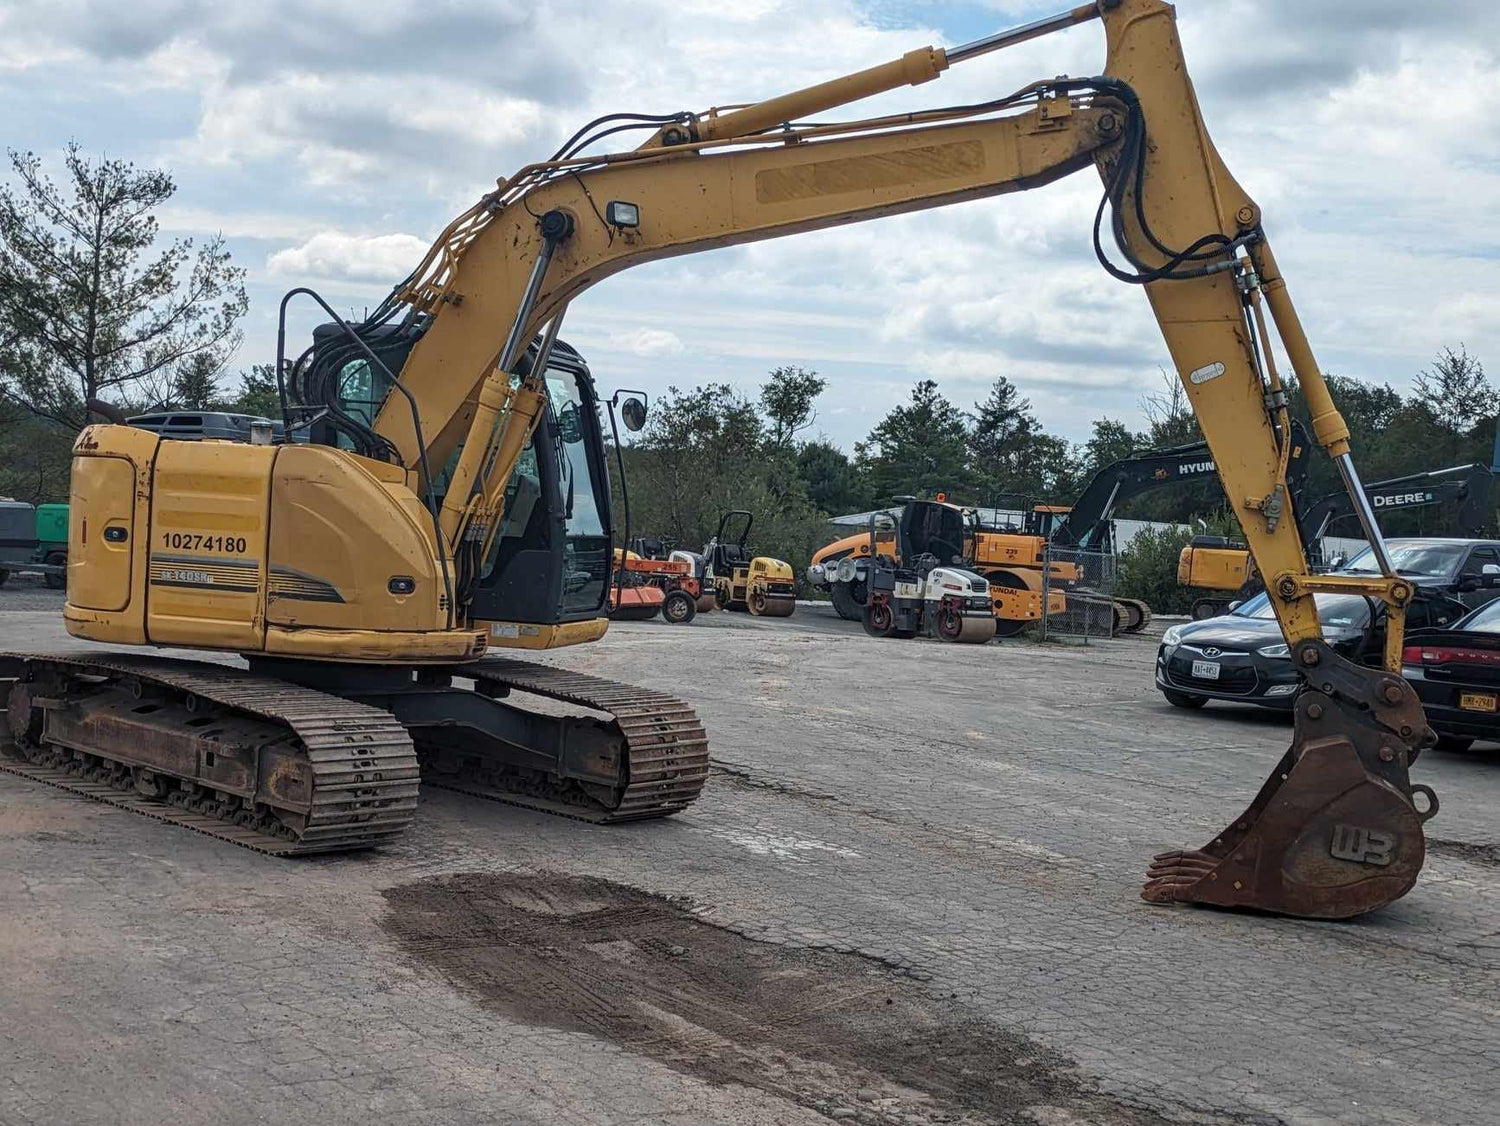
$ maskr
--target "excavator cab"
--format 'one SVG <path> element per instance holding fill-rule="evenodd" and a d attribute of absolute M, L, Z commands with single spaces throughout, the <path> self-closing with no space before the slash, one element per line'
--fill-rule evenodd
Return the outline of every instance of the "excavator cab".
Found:
<path fill-rule="evenodd" d="M 610 497 L 596 387 L 584 358 L 566 342 L 553 342 L 544 378 L 549 396 L 544 413 L 522 450 L 504 489 L 504 517 L 483 560 L 457 558 L 454 600 L 476 619 L 525 625 L 553 625 L 597 619 L 607 611 L 612 539 Z M 390 380 L 364 357 L 350 354 L 341 327 L 330 323 L 315 330 L 311 371 L 317 371 L 321 352 L 338 365 L 336 377 L 339 393 L 334 405 L 320 407 L 308 426 L 312 442 L 363 452 L 370 440 L 366 430 L 392 391 Z M 373 350 L 389 370 L 398 372 L 423 332 L 382 325 L 374 331 Z M 434 476 L 434 499 L 441 505 L 455 464 L 462 455 L 461 445 Z M 516 384 L 529 374 L 542 346 L 539 337 L 526 351 L 511 381 Z M 312 409 L 293 405 L 293 413 Z"/>
<path fill-rule="evenodd" d="M 548 405 L 506 487 L 505 518 L 492 550 L 472 587 L 471 612 L 475 618 L 494 621 L 550 624 L 588 620 L 601 616 L 608 598 L 612 536 L 609 487 L 596 392 L 586 364 L 574 349 L 559 341 L 553 347 L 545 375 Z"/>
<path fill-rule="evenodd" d="M 972 542 L 972 533 L 962 508 L 945 502 L 907 499 L 897 527 L 897 541 L 898 557 L 915 567 L 923 556 L 931 556 L 936 566 L 965 566 L 969 553 L 965 545 Z"/>

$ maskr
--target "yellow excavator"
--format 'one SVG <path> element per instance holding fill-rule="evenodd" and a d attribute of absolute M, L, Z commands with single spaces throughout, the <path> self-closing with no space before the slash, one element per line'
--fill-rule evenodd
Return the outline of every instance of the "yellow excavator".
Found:
<path fill-rule="evenodd" d="M 1436 797 L 1407 773 L 1431 735 L 1416 696 L 1399 675 L 1404 615 L 1413 587 L 1394 572 L 1350 455 L 1349 432 L 1320 373 L 1255 204 L 1225 167 L 1201 118 L 1170 6 L 1157 0 L 1100 0 L 952 49 L 920 48 L 888 63 L 756 104 L 653 117 L 616 113 L 585 126 L 549 159 L 526 165 L 453 221 L 403 284 L 360 325 L 332 322 L 297 361 L 277 368 L 315 441 L 177 442 L 117 423 L 86 427 L 74 445 L 66 626 L 73 636 L 115 646 L 168 646 L 246 655 L 250 669 L 103 649 L 5 655 L 8 768 L 276 853 L 348 848 L 390 840 L 411 819 L 417 777 L 598 820 L 663 814 L 693 799 L 707 765 L 701 723 L 681 701 L 491 652 L 585 643 L 603 636 L 612 544 L 601 434 L 591 385 L 556 341 L 568 303 L 613 273 L 651 260 L 1033 188 L 1093 165 L 1104 180 L 1092 238 L 1099 262 L 1115 279 L 1144 289 L 1303 678 L 1291 747 L 1247 809 L 1203 847 L 1159 854 L 1141 894 L 1151 902 L 1195 902 L 1315 917 L 1348 917 L 1389 904 L 1416 883 Z M 1285 489 L 1290 426 L 1267 321 L 1274 324 L 1308 403 L 1315 437 L 1339 467 L 1380 565 L 1380 575 L 1312 575 Z M 837 122 L 829 111 L 1027 40 L 1097 19 L 1105 30 L 1105 68 L 1095 76 L 1045 78 L 989 100 Z M 1357 591 L 1388 608 L 1385 668 L 1360 668 L 1323 643 L 1313 593 Z M 598 153 L 598 142 L 638 126 L 648 137 L 634 150 Z M 367 378 L 378 407 L 368 419 L 346 399 Z M 581 706 L 576 716 L 527 706 L 532 695 Z"/>

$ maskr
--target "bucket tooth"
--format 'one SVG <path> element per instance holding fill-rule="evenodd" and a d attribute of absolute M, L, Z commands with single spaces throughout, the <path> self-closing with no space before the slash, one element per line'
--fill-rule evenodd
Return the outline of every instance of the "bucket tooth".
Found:
<path fill-rule="evenodd" d="M 1415 692 L 1400 677 L 1352 664 L 1318 641 L 1299 642 L 1296 652 L 1309 681 L 1297 699 L 1293 743 L 1243 815 L 1202 849 L 1161 852 L 1151 863 L 1141 897 L 1152 903 L 1196 903 L 1313 918 L 1347 918 L 1378 909 L 1403 896 L 1415 883 L 1426 854 L 1422 823 L 1438 811 L 1431 790 L 1410 784 L 1407 767 L 1431 737 Z M 1425 809 L 1416 808 L 1414 791 L 1427 797 Z"/>

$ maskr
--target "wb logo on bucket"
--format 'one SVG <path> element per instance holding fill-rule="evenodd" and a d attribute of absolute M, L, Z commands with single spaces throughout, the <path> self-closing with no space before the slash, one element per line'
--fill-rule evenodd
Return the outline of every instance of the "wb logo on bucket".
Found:
<path fill-rule="evenodd" d="M 1356 827 L 1340 823 L 1334 825 L 1329 854 L 1334 858 L 1380 866 L 1387 866 L 1392 862 L 1396 838 L 1395 834 Z"/>

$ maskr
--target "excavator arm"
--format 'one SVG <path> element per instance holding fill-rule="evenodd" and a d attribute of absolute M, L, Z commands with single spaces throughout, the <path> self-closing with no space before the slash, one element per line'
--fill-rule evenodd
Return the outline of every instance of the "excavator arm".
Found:
<path fill-rule="evenodd" d="M 1102 469 L 1091 479 L 1051 537 L 1053 545 L 1084 550 L 1106 550 L 1108 522 L 1119 504 L 1150 491 L 1216 475 L 1216 469 L 1207 442 L 1196 442 L 1175 447 L 1143 451 L 1122 459 Z M 1308 439 L 1300 421 L 1291 422 L 1291 449 L 1286 476 L 1289 497 L 1298 498 L 1306 474 Z"/>
<path fill-rule="evenodd" d="M 1157 0 L 1102 0 L 953 50 L 922 48 L 883 66 L 747 107 L 654 119 L 652 137 L 634 151 L 588 156 L 582 134 L 549 161 L 525 167 L 452 223 L 394 298 L 424 330 L 398 376 L 414 402 L 389 397 L 373 428 L 406 465 L 444 463 L 461 445 L 442 524 L 446 537 L 484 538 L 497 518 L 503 483 L 539 412 L 545 386 L 510 374 L 522 347 L 548 325 L 552 337 L 569 301 L 611 274 L 647 261 L 1037 187 L 1093 163 L 1106 184 L 1095 222 L 1095 251 L 1112 277 L 1144 288 L 1298 666 L 1306 675 L 1292 747 L 1245 815 L 1203 848 L 1159 856 L 1143 894 L 1152 901 L 1197 901 L 1315 916 L 1349 916 L 1388 903 L 1411 887 L 1423 860 L 1421 822 L 1436 806 L 1418 812 L 1406 770 L 1429 735 L 1419 703 L 1398 674 L 1403 614 L 1413 590 L 1393 572 L 1349 453 L 1349 436 L 1307 342 L 1262 224 L 1261 210 L 1228 171 L 1208 136 L 1182 55 L 1172 7 Z M 1104 25 L 1106 65 L 1098 77 L 1046 79 L 988 103 L 831 124 L 815 118 L 852 101 L 905 84 L 920 84 L 973 57 L 1097 18 Z M 1270 339 L 1273 325 L 1307 400 L 1315 439 L 1337 463 L 1384 573 L 1367 579 L 1310 574 L 1286 482 L 1293 434 Z M 1355 667 L 1323 643 L 1313 593 L 1354 590 L 1383 600 L 1389 615 L 1386 671 Z"/>
<path fill-rule="evenodd" d="M 1436 506 L 1453 506 L 1455 510 L 1455 530 L 1457 534 L 1476 538 L 1482 536 L 1492 514 L 1491 501 L 1494 474 L 1487 466 L 1476 463 L 1422 472 L 1371 483 L 1364 488 L 1371 507 L 1378 511 L 1399 511 Z M 1334 522 L 1357 514 L 1347 491 L 1339 491 L 1320 498 L 1300 517 L 1307 543 L 1315 544 L 1325 536 Z"/>

